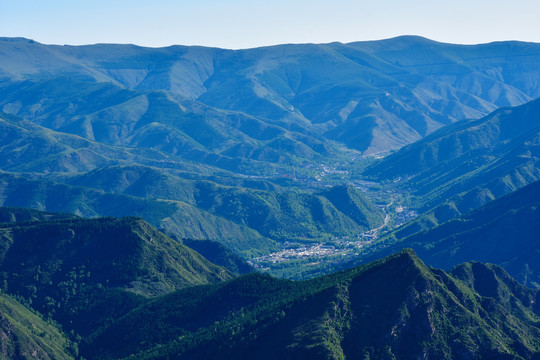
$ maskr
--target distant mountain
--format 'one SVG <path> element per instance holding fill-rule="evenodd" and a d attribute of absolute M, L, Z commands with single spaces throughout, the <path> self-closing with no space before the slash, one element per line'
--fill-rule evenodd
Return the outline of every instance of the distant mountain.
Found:
<path fill-rule="evenodd" d="M 6 294 L 0 294 L 0 357 L 5 360 L 29 360 L 33 359 L 54 360 L 73 360 L 77 354 L 76 350 L 59 329 L 55 326 L 46 322 L 38 315 L 26 308 L 14 299 Z"/>
<path fill-rule="evenodd" d="M 471 46 L 443 44 L 416 37 L 402 37 L 377 42 L 288 45 L 236 51 L 210 48 L 177 46 L 156 49 L 125 45 L 51 46 L 24 39 L 0 38 L 0 148 L 0 205 L 75 213 L 80 216 L 142 216 L 152 224 L 182 238 L 215 240 L 249 257 L 275 250 L 275 240 L 317 240 L 358 234 L 382 224 L 383 215 L 357 192 L 336 190 L 322 191 L 326 186 L 346 183 L 348 175 L 326 181 L 321 178 L 355 162 L 361 154 L 394 149 L 422 138 L 441 127 L 461 119 L 481 117 L 500 106 L 517 105 L 540 96 L 539 76 L 535 65 L 540 57 L 540 45 L 530 43 L 508 42 Z M 512 190 L 537 177 L 534 164 L 529 163 L 502 184 Z M 456 206 L 462 212 L 492 196 L 481 191 Z M 425 199 L 423 211 L 440 204 L 441 196 Z M 518 154 L 524 163 L 528 152 Z M 506 170 L 498 167 L 491 172 Z"/>
<path fill-rule="evenodd" d="M 36 309 L 62 323 L 65 330 L 74 329 L 82 334 L 87 329 L 107 321 L 108 316 L 119 313 L 133 304 L 141 302 L 147 297 L 166 293 L 185 287 L 223 281 L 231 278 L 232 274 L 224 268 L 211 263 L 191 249 L 167 237 L 140 218 L 101 218 L 97 219 L 69 219 L 23 223 L 4 223 L 0 229 L 0 271 L 2 290 L 22 298 Z"/>
<path fill-rule="evenodd" d="M 452 218 L 468 212 L 494 199 L 511 192 L 540 178 L 540 100 L 535 100 L 519 107 L 499 109 L 483 119 L 458 122 L 448 126 L 432 134 L 420 141 L 405 147 L 371 166 L 364 171 L 364 175 L 380 180 L 396 180 L 398 184 L 415 196 L 417 204 L 421 212 L 428 211 L 435 224 L 444 222 Z"/>
<path fill-rule="evenodd" d="M 275 279 L 261 274 L 246 275 L 223 284 L 182 290 L 162 297 L 131 312 L 109 326 L 100 330 L 81 345 L 81 353 L 89 359 L 116 359 L 120 358 L 157 359 L 171 357 L 178 359 L 229 359 L 248 358 L 273 359 L 277 358 L 318 359 L 366 358 L 375 359 L 415 359 L 421 357 L 428 359 L 532 359 L 540 356 L 540 329 L 536 321 L 540 313 L 538 292 L 519 285 L 499 267 L 477 263 L 464 264 L 450 273 L 428 268 L 409 250 L 360 268 L 308 281 L 296 282 Z"/>
<path fill-rule="evenodd" d="M 11 115 L 0 115 L 0 125 L 5 127 L 3 143 L 0 147 L 0 168 L 6 172 L 0 172 L 0 205 L 32 208 L 51 211 L 73 213 L 84 217 L 107 216 L 141 216 L 152 224 L 182 238 L 219 241 L 236 251 L 241 251 L 248 256 L 259 255 L 275 248 L 274 240 L 313 239 L 331 236 L 343 236 L 359 233 L 379 225 L 383 220 L 380 210 L 370 204 L 363 194 L 353 189 L 335 192 L 330 201 L 324 194 L 314 193 L 304 185 L 285 188 L 266 178 L 242 176 L 210 166 L 193 163 L 177 157 L 173 160 L 158 151 L 108 145 L 47 129 Z"/>
<path fill-rule="evenodd" d="M 404 248 L 413 248 L 427 264 L 444 269 L 450 269 L 454 266 L 463 262 L 472 260 L 493 263 L 503 267 L 516 279 L 527 286 L 540 288 L 540 181 L 536 181 L 528 186 L 494 201 L 474 211 L 429 230 L 422 226 L 423 219 L 416 220 L 399 228 L 382 238 L 362 256 L 362 261 L 368 262 Z"/>
<path fill-rule="evenodd" d="M 181 237 L 188 237 L 198 239 L 212 239 L 223 242 L 238 251 L 247 251 L 251 249 L 255 253 L 267 251 L 274 246 L 273 241 L 263 238 L 260 234 L 244 225 L 239 225 L 184 202 L 158 199 L 152 199 L 112 193 L 108 193 L 98 189 L 76 186 L 72 186 L 43 179 L 39 177 L 35 180 L 27 180 L 28 176 L 8 173 L 0 173 L 0 205 L 7 206 L 25 207 L 43 210 L 74 213 L 80 216 L 88 217 L 111 216 L 134 216 L 143 217 L 156 226 L 164 229 Z"/>
<path fill-rule="evenodd" d="M 335 140 L 358 150 L 372 152 L 398 148 L 456 120 L 481 117 L 501 106 L 515 106 L 540 96 L 539 77 L 536 65 L 540 56 L 540 45 L 531 43 L 503 42 L 471 46 L 445 44 L 418 37 L 406 36 L 387 40 L 351 43 L 284 45 L 235 51 L 211 48 L 176 46 L 156 49 L 124 45 L 59 46 L 45 45 L 26 39 L 1 38 L 0 46 L 0 110 L 21 116 L 49 128 L 108 144 L 158 149 L 168 153 L 222 165 L 235 158 L 277 162 L 293 157 L 316 159 L 334 152 L 326 140 Z"/>

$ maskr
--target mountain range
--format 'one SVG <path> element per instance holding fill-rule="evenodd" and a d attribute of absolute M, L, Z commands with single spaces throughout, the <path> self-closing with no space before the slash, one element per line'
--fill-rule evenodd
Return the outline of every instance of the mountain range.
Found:
<path fill-rule="evenodd" d="M 299 358 L 332 359 L 354 358 L 387 359 L 414 359 L 420 357 L 439 359 L 537 359 L 540 354 L 539 300 L 540 292 L 520 285 L 498 266 L 470 262 L 457 266 L 449 273 L 425 266 L 412 250 L 405 250 L 370 264 L 307 281 L 290 281 L 256 273 L 231 278 L 228 270 L 212 265 L 139 219 L 130 218 L 118 219 L 106 218 L 89 220 L 73 218 L 69 219 L 21 221 L 2 225 L 0 243 L 5 254 L 0 263 L 4 286 L 0 305 L 4 337 L 2 353 L 6 359 L 30 358 L 29 351 L 46 359 L 113 359 L 212 358 L 235 359 L 253 356 L 260 358 Z M 22 213 L 22 209 L 5 209 L 4 212 Z M 63 333 L 51 319 L 56 320 L 67 333 Z M 193 271 L 207 277 L 193 277 Z M 100 248 L 98 257 L 91 249 Z M 26 307 L 42 311 L 32 313 Z"/>
<path fill-rule="evenodd" d="M 540 100 L 535 100 L 521 106 L 512 108 L 502 108 L 481 119 L 456 122 L 438 131 L 415 143 L 405 147 L 365 169 L 363 175 L 382 181 L 392 180 L 400 187 L 412 195 L 413 205 L 423 216 L 409 225 L 401 234 L 408 234 L 432 227 L 469 212 L 493 200 L 540 179 L 539 161 L 540 155 Z"/>
<path fill-rule="evenodd" d="M 0 226 L 0 357 L 8 359 L 202 359 L 273 358 L 308 359 L 540 359 L 540 278 L 538 236 L 540 189 L 540 99 L 540 44 L 504 42 L 470 46 L 439 43 L 419 37 L 407 36 L 372 42 L 289 45 L 240 50 L 177 46 L 156 49 L 127 45 L 56 46 L 19 38 L 0 38 L 0 207 Z M 289 258 L 312 278 L 298 282 L 259 273 L 284 266 Z M 255 261 L 266 258 L 265 268 Z"/>
<path fill-rule="evenodd" d="M 215 240 L 250 257 L 276 250 L 276 240 L 312 241 L 355 235 L 380 226 L 385 216 L 361 193 L 352 189 L 326 192 L 325 187 L 351 181 L 350 167 L 363 162 L 362 155 L 390 150 L 427 136 L 420 144 L 426 144 L 433 131 L 447 125 L 441 132 L 453 130 L 502 106 L 518 105 L 539 96 L 536 62 L 540 55 L 540 46 L 531 43 L 505 42 L 471 46 L 445 44 L 418 37 L 403 37 L 381 41 L 344 44 L 288 45 L 236 51 L 210 48 L 177 46 L 155 49 L 126 45 L 54 46 L 18 38 L 0 38 L 0 147 L 1 205 L 74 213 L 81 216 L 139 216 L 178 238 Z M 470 170 L 489 157 L 505 155 L 506 165 L 500 161 L 480 181 L 496 181 L 497 191 L 469 183 L 451 187 L 449 179 L 465 174 L 448 173 L 446 182 L 409 182 L 399 191 L 412 192 L 415 207 L 423 213 L 442 205 L 436 212 L 435 226 L 537 178 L 533 139 L 522 149 L 490 154 L 470 160 Z M 380 181 L 404 174 L 378 171 L 377 165 L 360 174 Z M 507 110 L 514 114 L 490 115 L 510 124 L 521 110 Z M 392 160 L 401 161 L 397 152 L 378 166 L 393 169 Z M 465 197 L 445 205 L 445 199 L 454 195 Z M 524 133 L 505 135 L 517 142 Z M 497 136 L 484 145 L 496 147 Z M 377 206 L 389 201 L 376 197 Z M 473 192 L 468 197 L 462 194 L 463 188 Z M 455 145 L 468 147 L 462 138 Z M 464 158 L 457 156 L 454 163 L 461 163 Z"/>
<path fill-rule="evenodd" d="M 473 211 L 433 228 L 414 231 L 420 227 L 421 220 L 415 220 L 387 234 L 373 244 L 360 258 L 353 261 L 349 266 L 357 265 L 361 261 L 368 262 L 396 252 L 403 248 L 413 248 L 428 265 L 448 270 L 461 263 L 472 260 L 496 264 L 503 267 L 516 279 L 530 287 L 540 288 L 540 269 L 537 262 L 540 257 L 539 229 L 540 223 L 540 181 L 537 181 L 512 193 L 491 202 Z"/>
<path fill-rule="evenodd" d="M 49 128 L 106 144 L 158 149 L 168 154 L 180 154 L 185 158 L 232 168 L 237 158 L 277 162 L 293 157 L 315 159 L 333 152 L 329 139 L 361 151 L 375 152 L 398 148 L 421 138 L 441 127 L 457 120 L 482 117 L 499 107 L 519 105 L 540 96 L 536 67 L 540 54 L 540 46 L 532 43 L 504 42 L 472 46 L 445 44 L 418 37 L 400 37 L 389 40 L 341 44 L 284 45 L 237 51 L 212 48 L 175 46 L 156 49 L 125 45 L 53 46 L 18 38 L 2 38 L 0 42 L 0 109 Z"/>

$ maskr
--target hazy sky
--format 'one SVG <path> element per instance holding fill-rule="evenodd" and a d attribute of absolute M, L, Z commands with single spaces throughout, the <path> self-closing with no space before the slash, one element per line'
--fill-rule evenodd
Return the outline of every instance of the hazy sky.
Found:
<path fill-rule="evenodd" d="M 0 36 L 14 37 L 19 36 L 50 44 L 132 43 L 147 46 L 166 46 L 174 44 L 214 46 L 228 48 L 244 48 L 282 43 L 329 42 L 335 41 L 346 42 L 387 38 L 406 34 L 419 35 L 443 42 L 470 44 L 502 40 L 516 40 L 540 42 L 540 0 L 332 0 L 195 0 L 191 1 L 155 0 L 149 1 L 135 0 L 0 0 Z"/>

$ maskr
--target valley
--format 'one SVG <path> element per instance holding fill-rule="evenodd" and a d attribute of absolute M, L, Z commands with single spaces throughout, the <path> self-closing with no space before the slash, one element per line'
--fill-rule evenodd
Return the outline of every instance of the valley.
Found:
<path fill-rule="evenodd" d="M 263 256 L 250 259 L 249 263 L 260 271 L 267 272 L 273 275 L 293 279 L 300 279 L 312 277 L 316 273 L 325 274 L 335 267 L 343 266 L 362 254 L 382 236 L 404 223 L 414 219 L 417 215 L 415 211 L 403 206 L 395 204 L 393 199 L 388 205 L 378 205 L 385 215 L 383 223 L 375 228 L 354 235 L 328 238 L 322 241 L 294 242 L 287 241 L 281 245 L 281 250 Z M 374 200 L 382 196 L 396 196 L 398 192 L 389 190 L 380 190 L 372 194 L 366 191 L 366 195 Z M 373 184 L 365 181 L 364 185 Z"/>
<path fill-rule="evenodd" d="M 24 38 L 0 38 L 0 358 L 14 360 L 34 358 L 77 360 L 244 359 L 493 359 L 536 360 L 540 355 L 540 44 L 508 41 L 477 45 L 446 44 L 413 35 L 384 40 L 344 43 L 278 45 L 252 49 L 233 50 L 194 46 L 156 48 L 109 44 L 78 46 L 48 45 Z"/>

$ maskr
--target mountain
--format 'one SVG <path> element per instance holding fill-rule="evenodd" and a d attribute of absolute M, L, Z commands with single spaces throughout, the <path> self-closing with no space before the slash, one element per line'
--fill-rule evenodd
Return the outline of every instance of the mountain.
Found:
<path fill-rule="evenodd" d="M 535 182 L 499 199 L 495 200 L 472 212 L 428 230 L 422 227 L 422 219 L 413 221 L 382 237 L 362 255 L 362 261 L 368 262 L 404 248 L 413 248 L 427 264 L 444 269 L 449 269 L 460 263 L 473 260 L 492 263 L 502 266 L 513 277 L 525 285 L 540 288 L 540 245 L 537 240 L 540 229 L 540 181 Z M 350 266 L 357 264 L 359 260 L 355 260 Z"/>
<path fill-rule="evenodd" d="M 318 359 L 368 358 L 373 359 L 414 359 L 421 357 L 428 359 L 532 359 L 540 356 L 540 329 L 538 325 L 540 310 L 537 305 L 539 293 L 518 284 L 499 267 L 468 262 L 449 273 L 426 267 L 409 249 L 372 264 L 308 281 L 296 282 L 277 279 L 262 274 L 249 274 L 221 284 L 182 290 L 166 295 L 136 309 L 109 326 L 99 330 L 81 344 L 81 353 L 89 359 L 114 359 L 123 358 L 152 359 L 171 357 L 176 359 L 191 358 L 205 359 L 209 358 L 234 359 L 250 357 L 265 359 L 285 358 Z"/>
<path fill-rule="evenodd" d="M 98 189 L 68 185 L 48 180 L 49 176 L 39 177 L 32 181 L 27 176 L 10 173 L 0 173 L 0 204 L 4 206 L 10 206 L 34 208 L 44 210 L 73 213 L 86 217 L 111 216 L 134 216 L 143 217 L 156 226 L 164 229 L 181 237 L 188 237 L 198 239 L 214 239 L 228 244 L 237 251 L 247 251 L 251 250 L 255 253 L 266 251 L 274 246 L 272 241 L 264 238 L 256 232 L 243 225 L 236 224 L 225 219 L 183 202 L 160 199 L 144 198 L 105 192 Z"/>
<path fill-rule="evenodd" d="M 212 48 L 176 46 L 157 49 L 125 45 L 51 46 L 24 39 L 0 38 L 0 145 L 1 205 L 74 213 L 84 217 L 109 216 L 141 216 L 157 227 L 181 238 L 217 241 L 249 258 L 276 250 L 276 241 L 324 241 L 336 237 L 352 236 L 381 226 L 384 215 L 358 192 L 338 190 L 325 191 L 326 187 L 344 184 L 350 180 L 349 167 L 368 160 L 360 156 L 397 148 L 422 138 L 441 127 L 466 118 L 478 118 L 501 106 L 518 105 L 540 96 L 536 63 L 540 56 L 540 46 L 531 43 L 507 42 L 470 46 L 444 44 L 417 37 L 403 37 L 376 42 L 288 45 L 234 51 Z M 534 164 L 528 164 L 506 181 L 513 190 L 536 177 Z M 462 213 L 492 196 L 480 190 L 456 205 Z M 442 199 L 422 199 L 422 212 Z M 448 220 L 452 214 L 451 203 L 444 215 Z M 499 166 L 493 172 L 506 170 Z"/>
<path fill-rule="evenodd" d="M 47 212 L 36 210 L 24 208 L 8 207 L 0 207 L 0 223 L 13 223 L 28 222 L 37 221 L 56 220 L 72 218 L 77 217 L 74 215 L 69 213 Z"/>
<path fill-rule="evenodd" d="M 203 256 L 209 261 L 215 264 L 223 267 L 235 274 L 244 274 L 254 272 L 255 268 L 247 262 L 239 255 L 218 242 L 210 240 L 200 240 L 182 239 L 182 243 L 191 248 Z"/>
<path fill-rule="evenodd" d="M 28 360 L 32 359 L 55 360 L 73 360 L 77 354 L 77 350 L 57 327 L 44 321 L 42 317 L 32 312 L 7 294 L 0 294 L 0 358 L 7 360 Z"/>
<path fill-rule="evenodd" d="M 186 287 L 223 281 L 231 278 L 232 274 L 224 268 L 211 263 L 193 250 L 166 236 L 140 218 L 113 218 L 83 219 L 76 218 L 22 223 L 4 223 L 0 229 L 0 270 L 2 290 L 23 299 L 31 306 L 62 324 L 66 330 L 74 330 L 78 333 L 83 333 L 96 324 L 103 324 L 112 314 L 116 315 L 143 301 L 149 296 L 155 296 Z"/>
<path fill-rule="evenodd" d="M 336 186 L 333 190 L 314 194 L 298 191 L 270 192 L 256 191 L 250 192 L 243 189 L 237 189 L 220 186 L 213 183 L 201 182 L 197 187 L 196 202 L 197 206 L 207 211 L 246 225 L 267 237 L 280 240 L 324 238 L 337 234 L 350 235 L 363 232 L 382 223 L 384 219 L 381 211 L 370 203 L 368 199 L 359 191 L 351 187 Z"/>
<path fill-rule="evenodd" d="M 498 266 L 472 262 L 459 265 L 449 272 L 426 267 L 412 250 L 406 250 L 369 264 L 306 281 L 292 281 L 255 273 L 232 278 L 226 270 L 210 263 L 178 242 L 168 238 L 138 218 L 109 219 L 92 219 L 67 218 L 48 221 L 21 222 L 1 225 L 0 271 L 3 287 L 0 296 L 0 326 L 6 335 L 2 343 L 2 354 L 9 359 L 23 359 L 29 350 L 45 359 L 68 359 L 81 356 L 87 359 L 236 358 L 330 358 L 413 359 L 417 357 L 459 359 L 535 359 L 540 355 L 539 292 L 520 285 Z M 25 307 L 32 307 L 58 322 L 69 335 L 69 341 L 59 330 Z"/>
<path fill-rule="evenodd" d="M 494 199 L 518 189 L 540 178 L 540 99 L 515 108 L 502 108 L 482 119 L 458 122 L 448 126 L 428 136 L 424 139 L 408 146 L 370 166 L 364 171 L 364 175 L 382 181 L 391 179 L 404 189 L 412 194 L 421 213 L 428 213 L 434 225 L 468 212 Z"/>
<path fill-rule="evenodd" d="M 540 46 L 534 43 L 502 42 L 472 46 L 445 44 L 418 37 L 405 36 L 381 41 L 321 44 L 287 45 L 241 50 L 178 46 L 156 49 L 125 45 L 57 46 L 40 44 L 26 39 L 0 38 L 0 110 L 24 117 L 52 129 L 74 134 L 103 143 L 159 149 L 169 154 L 182 153 L 185 158 L 199 159 L 218 154 L 205 162 L 228 161 L 237 157 L 274 162 L 294 157 L 316 159 L 334 152 L 327 140 L 334 140 L 361 151 L 375 152 L 398 148 L 456 120 L 481 117 L 501 106 L 515 106 L 540 96 L 536 64 L 540 55 Z"/>
<path fill-rule="evenodd" d="M 274 240 L 314 239 L 355 234 L 379 225 L 383 219 L 380 210 L 370 204 L 364 195 L 354 190 L 337 192 L 332 201 L 298 182 L 281 187 L 273 178 L 249 177 L 223 171 L 211 166 L 196 164 L 177 157 L 173 160 L 162 153 L 141 149 L 108 145 L 47 129 L 11 115 L 0 115 L 0 126 L 4 125 L 6 130 L 0 150 L 4 163 L 0 168 L 0 205 L 35 208 L 41 210 L 72 213 L 85 217 L 108 216 L 138 216 L 147 219 L 151 224 L 179 237 L 204 240 L 212 239 L 248 256 L 260 255 L 276 248 Z M 349 203 L 349 208 L 340 208 L 338 202 Z"/>
<path fill-rule="evenodd" d="M 49 176 L 37 176 L 35 180 L 9 173 L 0 173 L 0 204 L 7 206 L 29 207 L 44 210 L 70 212 L 86 217 L 105 216 L 137 216 L 146 218 L 150 223 L 182 238 L 212 239 L 245 254 L 260 254 L 276 247 L 274 240 L 291 239 L 314 239 L 331 236 L 357 234 L 383 222 L 382 212 L 371 204 L 359 191 L 352 188 L 335 193 L 331 201 L 325 195 L 293 190 L 271 191 L 255 190 L 239 187 L 222 186 L 208 181 L 190 181 L 184 189 L 175 187 L 185 181 L 167 183 L 170 177 L 155 177 L 143 188 L 154 193 L 161 190 L 165 198 L 156 198 L 151 195 L 137 197 L 120 193 L 108 192 L 95 188 L 76 186 L 45 180 Z M 131 192 L 134 187 L 125 186 L 126 192 Z"/>

